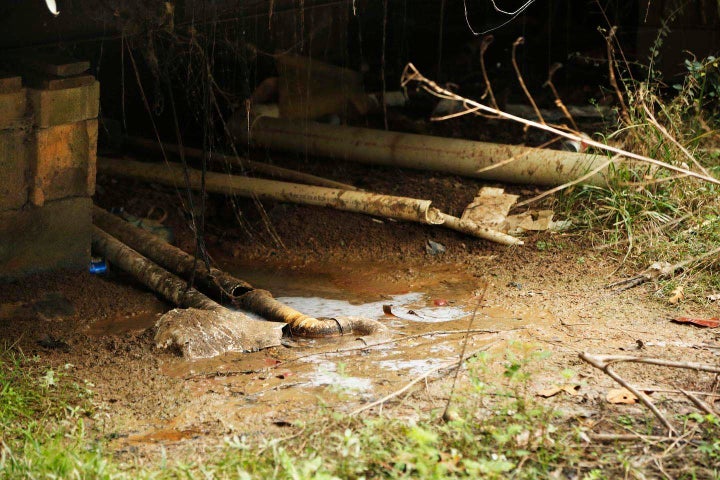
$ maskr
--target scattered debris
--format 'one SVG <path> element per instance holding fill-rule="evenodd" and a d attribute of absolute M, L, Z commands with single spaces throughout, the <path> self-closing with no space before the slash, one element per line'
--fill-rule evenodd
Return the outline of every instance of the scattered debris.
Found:
<path fill-rule="evenodd" d="M 720 325 L 720 318 L 715 317 L 706 319 L 695 318 L 685 317 L 679 317 L 671 320 L 676 323 L 687 324 L 691 324 L 699 327 L 712 328 L 718 328 Z"/>
<path fill-rule="evenodd" d="M 37 340 L 37 344 L 42 347 L 47 349 L 54 350 L 60 350 L 66 353 L 70 351 L 70 345 L 63 341 L 56 338 L 51 335 L 46 335 L 46 337 L 42 339 Z"/>
<path fill-rule="evenodd" d="M 434 256 L 435 255 L 442 254 L 446 252 L 446 247 L 439 243 L 432 240 L 428 239 L 425 246 L 426 252 L 427 253 Z"/>
<path fill-rule="evenodd" d="M 623 291 L 648 282 L 670 277 L 677 271 L 691 264 L 705 259 L 720 254 L 720 246 L 714 249 L 692 258 L 673 264 L 662 261 L 655 262 L 642 272 L 634 277 L 609 284 L 605 287 L 618 291 Z"/>
<path fill-rule="evenodd" d="M 720 293 L 715 293 L 717 294 L 712 294 L 707 296 L 706 299 L 711 302 L 717 301 L 720 300 Z"/>
<path fill-rule="evenodd" d="M 619 347 L 619 350 L 624 351 L 637 351 L 642 349 L 645 347 L 645 343 L 641 340 L 637 339 L 633 345 L 626 347 Z"/>
<path fill-rule="evenodd" d="M 541 397 L 546 398 L 552 397 L 562 392 L 566 393 L 572 396 L 576 396 L 580 394 L 579 389 L 580 391 L 581 385 L 564 384 L 566 385 L 558 385 L 537 391 L 537 395 Z"/>
<path fill-rule="evenodd" d="M 610 403 L 615 404 L 633 404 L 637 403 L 638 399 L 634 394 L 625 388 L 618 389 L 613 389 L 609 391 L 606 396 L 606 400 Z"/>
<path fill-rule="evenodd" d="M 508 216 L 502 226 L 501 230 L 513 235 L 520 234 L 527 231 L 561 231 L 571 227 L 571 221 L 553 221 L 554 212 L 551 210 L 531 210 L 524 213 Z"/>
<path fill-rule="evenodd" d="M 631 393 L 656 416 L 668 431 L 668 435 L 675 435 L 677 432 L 667 419 L 658 409 L 644 392 L 630 384 L 613 370 L 612 366 L 617 363 L 626 362 L 633 362 L 666 367 L 694 370 L 720 374 L 720 367 L 712 365 L 708 365 L 692 362 L 679 362 L 662 359 L 632 356 L 626 355 L 596 355 L 585 352 L 578 355 L 584 361 L 604 372 L 610 377 Z"/>
<path fill-rule="evenodd" d="M 673 305 L 677 304 L 682 300 L 685 298 L 684 295 L 684 290 L 683 286 L 679 285 L 671 292 L 671 295 L 667 302 Z"/>
<path fill-rule="evenodd" d="M 506 194 L 503 188 L 483 187 L 478 194 L 462 213 L 461 219 L 490 227 L 500 228 L 506 220 L 508 213 L 519 197 L 518 195 Z"/>

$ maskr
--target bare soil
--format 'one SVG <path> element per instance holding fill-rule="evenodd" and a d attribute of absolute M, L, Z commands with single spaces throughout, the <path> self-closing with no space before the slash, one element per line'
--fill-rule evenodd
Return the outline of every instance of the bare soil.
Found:
<path fill-rule="evenodd" d="M 649 284 L 621 293 L 608 292 L 603 285 L 631 271 L 618 269 L 620 259 L 591 245 L 580 233 L 537 233 L 525 237 L 525 246 L 506 248 L 440 228 L 375 219 L 361 215 L 293 205 L 256 202 L 212 196 L 207 200 L 207 250 L 214 264 L 282 297 L 316 297 L 320 308 L 327 299 L 346 300 L 353 305 L 388 302 L 402 318 L 386 317 L 378 306 L 376 317 L 390 326 L 392 332 L 380 339 L 333 338 L 320 340 L 290 339 L 286 345 L 255 353 L 226 355 L 212 360 L 189 362 L 154 346 L 152 324 L 160 313 L 172 308 L 118 271 L 101 278 L 85 272 L 62 272 L 35 276 L 3 287 L 0 293 L 0 338 L 58 369 L 71 363 L 73 376 L 91 383 L 102 415 L 100 427 L 118 453 L 149 459 L 163 447 L 204 451 L 232 433 L 266 437 L 286 435 L 294 420 L 305 420 L 324 409 L 347 413 L 398 389 L 427 370 L 459 356 L 463 334 L 406 336 L 467 329 L 473 308 L 480 303 L 471 328 L 487 331 L 471 333 L 468 353 L 487 346 L 502 353 L 512 341 L 527 342 L 553 354 L 537 366 L 532 386 L 535 392 L 565 382 L 559 372 L 574 369 L 578 396 L 562 395 L 540 400 L 592 420 L 600 432 L 609 413 L 645 413 L 640 405 L 609 405 L 604 396 L 617 384 L 579 359 L 578 353 L 627 354 L 717 364 L 718 333 L 669 321 L 678 316 L 717 317 L 717 308 L 689 298 L 674 306 L 656 295 L 657 285 Z M 287 157 L 278 163 L 384 193 L 432 199 L 437 206 L 457 216 L 482 186 L 482 182 L 452 176 Z M 181 248 L 193 253 L 195 244 L 177 192 L 168 188 L 100 177 L 97 203 L 105 207 L 121 207 L 141 217 L 152 207 L 165 209 Z M 674 369 L 626 365 L 617 370 L 643 388 L 705 390 L 714 388 L 710 375 Z M 408 418 L 443 407 L 452 375 L 442 371 L 403 402 L 393 398 L 382 412 Z M 407 320 L 409 310 L 424 308 L 441 313 L 444 306 L 464 309 L 465 315 L 439 323 Z M 694 410 L 688 399 L 656 392 L 653 396 L 669 414 Z M 424 245 L 431 239 L 446 246 L 445 254 L 429 255 Z M 396 294 L 421 293 L 408 304 L 398 304 Z M 525 197 L 535 194 L 535 187 L 507 187 Z M 484 298 L 478 296 L 484 282 L 490 283 Z"/>

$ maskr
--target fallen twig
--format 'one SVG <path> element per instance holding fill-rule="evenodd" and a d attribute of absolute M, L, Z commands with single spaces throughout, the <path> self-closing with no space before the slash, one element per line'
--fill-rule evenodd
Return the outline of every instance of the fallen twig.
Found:
<path fill-rule="evenodd" d="M 606 37 L 605 37 L 607 49 L 609 76 L 609 81 L 615 92 L 621 107 L 621 111 L 620 111 L 622 119 L 628 124 L 630 124 L 630 119 L 625 101 L 616 79 L 615 70 L 615 65 L 614 48 L 611 41 L 615 38 L 617 27 L 613 26 Z"/>
<path fill-rule="evenodd" d="M 678 434 L 662 413 L 656 407 L 645 393 L 630 384 L 624 379 L 612 370 L 611 366 L 616 363 L 623 362 L 633 362 L 661 366 L 703 371 L 713 373 L 720 373 L 720 367 L 692 362 L 679 362 L 662 359 L 621 355 L 594 355 L 584 352 L 578 356 L 583 360 L 604 372 L 623 387 L 635 395 L 661 422 L 667 428 L 670 435 Z"/>
<path fill-rule="evenodd" d="M 590 434 L 588 437 L 592 440 L 600 442 L 627 441 L 634 441 L 641 440 L 651 442 L 653 441 L 658 442 L 676 441 L 673 437 L 647 435 L 633 434 L 617 434 L 601 433 L 599 434 Z"/>
<path fill-rule="evenodd" d="M 489 286 L 489 282 L 485 281 L 483 289 L 480 295 L 478 296 L 476 304 L 468 323 L 467 332 L 464 338 L 459 358 L 448 399 L 442 416 L 443 418 L 447 418 L 460 370 L 462 364 L 462 360 L 465 354 L 469 336 L 469 332 L 476 317 L 478 310 L 485 298 L 486 293 Z"/>
<path fill-rule="evenodd" d="M 636 276 L 609 284 L 605 287 L 611 289 L 616 289 L 616 291 L 624 291 L 647 282 L 658 280 L 664 278 L 671 277 L 676 271 L 685 267 L 690 264 L 706 259 L 706 258 L 720 254 L 720 246 L 710 251 L 674 264 L 667 262 L 655 262 L 642 272 Z"/>
<path fill-rule="evenodd" d="M 680 389 L 680 390 L 694 405 L 707 414 L 715 414 L 714 410 L 706 403 L 694 394 L 688 391 Z"/>
<path fill-rule="evenodd" d="M 416 384 L 422 381 L 438 371 L 458 367 L 467 360 L 473 357 L 479 353 L 487 350 L 499 342 L 499 339 L 482 347 L 469 355 L 465 356 L 463 359 L 445 363 L 437 366 L 423 373 L 423 374 L 409 382 L 404 386 L 402 388 L 391 393 L 378 400 L 352 411 L 348 416 L 354 416 L 362 412 L 383 404 L 387 401 L 402 394 Z"/>

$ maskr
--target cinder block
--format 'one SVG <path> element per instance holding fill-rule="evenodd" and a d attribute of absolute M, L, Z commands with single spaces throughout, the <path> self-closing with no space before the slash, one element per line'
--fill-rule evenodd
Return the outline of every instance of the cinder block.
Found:
<path fill-rule="evenodd" d="M 15 129 L 11 130 L 0 130 L 0 211 L 21 208 L 28 200 L 28 185 L 30 176 L 29 155 L 29 146 L 26 141 L 26 136 L 23 130 Z"/>
<path fill-rule="evenodd" d="M 0 281 L 10 281 L 32 273 L 63 268 L 73 268 L 82 269 L 87 268 L 90 257 L 91 235 L 92 222 L 91 217 L 92 200 L 86 197 L 60 200 L 46 203 L 42 208 L 30 206 L 24 209 L 0 212 Z"/>
<path fill-rule="evenodd" d="M 74 196 L 90 196 L 94 194 L 95 188 L 97 137 L 97 119 L 92 119 L 65 125 L 61 125 L 35 130 L 31 159 L 32 185 L 30 192 L 30 199 L 33 204 L 40 206 L 47 201 Z"/>
<path fill-rule="evenodd" d="M 46 90 L 28 89 L 28 95 L 29 109 L 32 114 L 34 125 L 43 128 L 71 123 L 98 117 L 99 107 L 99 83 L 95 80 L 91 85 L 58 90 Z"/>
<path fill-rule="evenodd" d="M 26 106 L 27 104 L 26 99 L 27 97 L 25 89 L 20 89 L 16 91 L 5 93 L 0 93 L 0 129 L 15 128 L 23 125 L 28 120 L 26 116 L 27 110 Z"/>

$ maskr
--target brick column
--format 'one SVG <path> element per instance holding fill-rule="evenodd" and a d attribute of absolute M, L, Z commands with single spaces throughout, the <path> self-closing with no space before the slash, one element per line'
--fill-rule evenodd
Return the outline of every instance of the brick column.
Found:
<path fill-rule="evenodd" d="M 0 78 L 0 281 L 14 280 L 30 273 L 62 268 L 86 269 L 89 261 L 90 248 L 92 196 L 95 189 L 97 135 L 97 118 L 99 106 L 99 84 L 91 76 L 81 75 L 56 80 L 47 77 L 35 78 L 32 84 L 41 88 L 22 88 L 18 80 L 5 82 L 5 91 L 1 90 L 4 78 Z"/>

